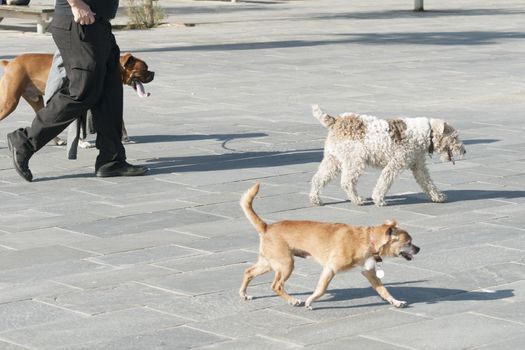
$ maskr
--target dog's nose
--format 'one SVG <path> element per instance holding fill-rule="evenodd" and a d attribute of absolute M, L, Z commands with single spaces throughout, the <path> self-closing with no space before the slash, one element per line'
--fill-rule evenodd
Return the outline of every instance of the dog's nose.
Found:
<path fill-rule="evenodd" d="M 420 250 L 420 248 L 414 245 L 412 245 L 412 246 L 414 253 L 414 254 L 418 254 L 418 253 Z"/>

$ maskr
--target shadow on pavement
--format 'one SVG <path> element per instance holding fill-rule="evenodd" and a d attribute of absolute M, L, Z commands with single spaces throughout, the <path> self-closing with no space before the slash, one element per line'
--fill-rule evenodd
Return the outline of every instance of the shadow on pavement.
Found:
<path fill-rule="evenodd" d="M 271 151 L 254 152 L 230 153 L 215 155 L 204 155 L 181 157 L 160 158 L 149 160 L 146 165 L 150 167 L 150 174 L 197 172 L 220 170 L 224 170 L 256 168 L 282 166 L 315 162 L 320 162 L 323 154 L 323 149 L 310 149 L 308 150 L 286 151 L 285 152 Z"/>
<path fill-rule="evenodd" d="M 410 281 L 405 283 L 390 283 L 385 285 L 394 298 L 407 301 L 409 306 L 417 303 L 434 304 L 445 301 L 455 301 L 459 302 L 468 301 L 484 301 L 504 299 L 510 298 L 514 296 L 514 289 L 505 289 L 488 292 L 478 291 L 472 291 L 450 288 L 427 287 L 413 286 L 405 286 L 406 284 L 415 283 L 421 283 L 427 281 Z M 328 290 L 324 296 L 315 302 L 314 309 L 318 310 L 325 309 L 336 309 L 357 308 L 388 304 L 386 301 L 374 302 L 374 303 L 333 306 L 323 306 L 323 303 L 354 300 L 375 297 L 380 298 L 372 287 L 363 287 L 365 288 L 335 289 Z M 294 297 L 302 296 L 306 297 L 312 294 L 312 292 L 295 293 L 291 293 Z M 279 297 L 274 294 L 259 296 L 254 296 L 254 299 L 258 299 L 275 297 Z"/>

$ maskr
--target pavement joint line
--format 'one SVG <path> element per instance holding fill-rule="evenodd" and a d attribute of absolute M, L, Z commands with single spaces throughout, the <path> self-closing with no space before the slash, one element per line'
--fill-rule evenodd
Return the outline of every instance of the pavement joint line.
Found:
<path fill-rule="evenodd" d="M 95 254 L 97 258 L 98 257 L 106 255 L 105 254 L 89 250 L 72 246 L 68 244 L 60 244 L 60 246 L 61 246 L 79 251 L 91 254 Z M 88 257 L 84 259 L 87 260 L 95 257 Z"/>
<path fill-rule="evenodd" d="M 0 193 L 11 196 L 16 197 L 20 197 L 20 195 L 10 192 L 2 191 L 0 191 Z"/>
<path fill-rule="evenodd" d="M 467 312 L 470 314 L 472 314 L 478 316 L 480 316 L 496 320 L 503 321 L 510 323 L 517 324 L 523 326 L 525 326 L 525 322 L 521 322 L 513 320 L 503 318 L 489 315 L 478 312 L 472 311 Z"/>
<path fill-rule="evenodd" d="M 107 255 L 101 254 L 103 255 L 99 255 L 96 257 L 88 257 L 81 260 L 83 260 L 100 265 L 110 267 L 116 270 L 121 269 L 121 265 L 113 265 L 97 260 L 97 257 L 103 257 Z"/>
<path fill-rule="evenodd" d="M 359 337 L 374 341 L 389 345 L 394 346 L 405 349 L 414 350 L 420 350 L 417 348 L 409 347 L 405 345 L 400 344 L 386 341 L 375 337 L 360 334 L 356 336 Z"/>
<path fill-rule="evenodd" d="M 59 230 L 63 231 L 80 235 L 88 237 L 94 239 L 99 239 L 100 237 L 86 233 L 76 231 L 64 228 L 57 226 L 52 227 L 55 228 Z"/>
<path fill-rule="evenodd" d="M 222 218 L 232 220 L 236 218 L 234 217 L 232 217 L 218 214 L 196 209 L 197 207 L 192 207 L 187 209 L 187 210 L 194 211 L 200 213 L 214 216 Z M 197 206 L 199 207 L 201 206 Z"/>
<path fill-rule="evenodd" d="M 80 314 L 80 315 L 88 317 L 92 317 L 93 315 L 91 314 L 76 310 L 67 308 L 62 306 L 46 302 L 37 298 L 34 298 L 33 301 L 46 305 L 56 308 L 74 313 Z"/>
<path fill-rule="evenodd" d="M 486 243 L 487 247 L 488 246 L 494 247 L 501 248 L 509 250 L 521 252 L 525 252 L 525 250 L 523 249 L 509 247 L 496 244 L 490 243 Z"/>
<path fill-rule="evenodd" d="M 104 195 L 92 193 L 75 188 L 71 188 L 70 191 L 87 195 L 94 197 L 104 198 L 108 196 L 106 195 Z"/>
<path fill-rule="evenodd" d="M 171 312 L 163 311 L 165 310 L 160 310 L 154 307 L 146 305 L 145 305 L 141 307 L 144 309 L 145 309 L 160 313 L 161 314 L 167 315 L 169 316 L 181 318 L 187 320 L 191 322 L 197 322 L 197 320 L 184 316 L 179 315 Z M 168 329 L 172 328 L 176 328 L 184 326 L 185 325 L 180 325 L 173 327 L 169 327 Z"/>
<path fill-rule="evenodd" d="M 65 286 L 69 288 L 70 288 L 81 291 L 85 291 L 85 289 L 72 285 L 65 283 L 61 282 L 51 279 L 49 281 L 58 285 Z"/>
<path fill-rule="evenodd" d="M 193 295 L 168 289 L 153 285 L 144 282 L 136 281 L 131 281 L 134 283 L 148 287 L 162 291 L 176 295 L 182 296 L 185 297 L 193 297 Z M 177 273 L 173 275 L 177 275 L 180 273 Z"/>
<path fill-rule="evenodd" d="M 260 334 L 256 334 L 258 337 L 272 341 L 284 344 L 289 345 L 300 348 L 303 348 L 303 346 L 299 344 L 293 342 L 282 340 L 283 339 L 274 338 L 268 335 Z"/>
<path fill-rule="evenodd" d="M 266 308 L 262 310 L 266 310 L 271 313 L 275 313 L 283 315 L 290 317 L 293 317 L 304 321 L 308 321 L 312 324 L 316 324 L 321 323 L 317 320 L 313 319 L 302 316 L 297 315 L 292 313 L 288 313 L 283 311 L 271 308 Z M 304 308 L 304 306 L 293 306 L 289 305 L 284 302 L 284 304 L 289 306 L 291 308 Z M 315 312 L 315 308 L 314 310 L 310 310 L 310 312 Z M 304 303 L 303 299 L 302 301 L 301 299 L 302 303 Z"/>
<path fill-rule="evenodd" d="M 451 278 L 456 279 L 456 277 L 450 274 L 445 273 L 443 272 L 430 269 L 422 268 L 417 266 L 413 266 L 410 264 L 402 264 L 398 263 L 393 260 L 389 260 L 387 261 L 389 265 L 392 264 L 392 265 L 401 266 L 405 268 L 423 271 L 430 272 L 434 274 L 446 276 Z"/>
<path fill-rule="evenodd" d="M 9 344 L 29 350 L 40 350 L 40 349 L 32 347 L 28 345 L 23 345 L 19 343 L 14 342 L 10 340 L 3 338 L 0 335 L 0 341 L 4 342 L 8 344 Z"/>
<path fill-rule="evenodd" d="M 9 246 L 3 245 L 0 244 L 0 248 L 5 248 L 3 249 L 14 251 L 18 251 L 18 249 L 14 248 Z"/>
<path fill-rule="evenodd" d="M 421 313 L 415 312 L 410 311 L 410 304 L 411 306 L 410 302 L 408 305 L 409 307 L 404 309 L 396 308 L 392 309 L 393 311 L 402 313 L 423 318 L 429 320 L 435 319 L 433 318 Z"/>
<path fill-rule="evenodd" d="M 176 273 L 182 273 L 184 272 L 176 269 L 173 269 L 165 266 L 159 265 L 156 264 L 158 263 L 151 263 L 146 265 L 152 266 L 156 268 L 157 268 L 165 270 Z M 171 261 L 170 259 L 169 261 Z"/>
<path fill-rule="evenodd" d="M 195 251 L 205 253 L 204 255 L 192 255 L 192 257 L 198 256 L 202 256 L 201 257 L 205 255 L 207 256 L 215 254 L 214 253 L 214 252 L 206 250 L 195 248 L 177 244 L 172 243 L 167 246 L 173 246 L 181 248 Z M 188 257 L 179 257 L 182 259 Z"/>
<path fill-rule="evenodd" d="M 500 223 L 490 222 L 483 222 L 483 224 L 495 226 L 498 226 L 504 228 L 511 229 L 515 229 L 521 231 L 525 231 L 525 228 L 523 228 L 516 226 L 505 225 Z"/>
<path fill-rule="evenodd" d="M 182 325 L 178 327 L 183 327 L 195 330 L 209 334 L 226 338 L 232 340 L 238 339 L 233 337 L 232 337 L 219 333 L 214 332 L 189 325 Z"/>
<path fill-rule="evenodd" d="M 163 229 L 170 232 L 172 232 L 177 233 L 189 236 L 194 237 L 205 239 L 210 239 L 210 237 L 200 235 L 189 232 L 182 231 L 177 229 L 167 228 Z"/>

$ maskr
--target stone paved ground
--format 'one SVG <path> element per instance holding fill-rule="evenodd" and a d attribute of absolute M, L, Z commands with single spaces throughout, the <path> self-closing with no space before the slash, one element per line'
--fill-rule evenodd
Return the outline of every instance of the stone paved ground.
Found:
<path fill-rule="evenodd" d="M 411 13 L 412 0 L 378 1 L 357 0 L 224 2 L 162 1 L 170 23 L 151 31 L 117 31 L 120 47 L 145 59 L 158 74 L 148 89 L 153 96 L 141 100 L 126 88 L 125 121 L 135 143 L 126 145 L 130 162 L 149 165 L 152 174 L 139 178 L 100 179 L 93 177 L 95 150 L 81 150 L 77 161 L 66 161 L 64 148 L 47 146 L 30 161 L 36 181 L 26 184 L 14 172 L 6 145 L 6 133 L 29 123 L 33 115 L 25 102 L 0 127 L 0 349 L 283 349 L 290 348 L 327 349 L 518 349 L 525 340 L 525 149 L 524 103 L 525 5 L 519 0 L 484 1 L 480 0 L 426 1 L 427 13 Z M 287 306 L 270 291 L 270 275 L 256 281 L 250 291 L 256 298 L 250 303 L 236 297 L 243 270 L 256 260 L 258 237 L 238 208 L 239 196 L 257 180 L 263 185 L 254 207 L 268 221 L 285 218 L 342 221 L 360 225 L 374 224 L 395 216 L 423 249 L 413 262 L 386 261 L 384 281 L 394 296 L 409 301 L 409 308 L 398 310 L 382 302 L 356 270 L 337 276 L 314 311 Z M 449 197 L 448 204 L 429 204 L 408 172 L 395 181 L 384 208 L 358 207 L 346 201 L 336 181 L 325 189 L 325 207 L 315 208 L 308 205 L 309 181 L 321 157 L 325 130 L 310 114 L 311 103 L 319 103 L 330 112 L 354 111 L 387 117 L 395 115 L 443 117 L 459 129 L 469 153 L 454 166 L 429 159 L 432 176 Z M 25 51 L 53 52 L 51 36 L 34 34 L 34 25 L 27 21 L 7 19 L 0 24 L 0 59 L 9 59 Z M 287 288 L 303 300 L 313 289 L 321 269 L 311 261 L 299 261 Z M 378 173 L 370 169 L 358 184 L 362 193 L 369 196 Z M 122 13 L 115 23 L 125 23 Z"/>

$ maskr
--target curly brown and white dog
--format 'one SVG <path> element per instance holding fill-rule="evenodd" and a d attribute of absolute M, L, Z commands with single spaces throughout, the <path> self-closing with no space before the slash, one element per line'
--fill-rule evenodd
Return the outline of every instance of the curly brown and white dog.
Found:
<path fill-rule="evenodd" d="M 357 227 L 340 223 L 330 223 L 310 221 L 281 221 L 270 224 L 265 223 L 253 210 L 252 203 L 259 189 L 258 183 L 245 192 L 241 200 L 241 206 L 245 214 L 259 234 L 260 239 L 259 256 L 258 261 L 251 267 L 246 270 L 239 294 L 242 299 L 249 300 L 253 298 L 245 293 L 249 283 L 255 277 L 273 270 L 275 275 L 272 285 L 273 291 L 293 306 L 299 306 L 302 302 L 286 293 L 284 285 L 294 269 L 294 256 L 303 257 L 311 257 L 323 266 L 323 270 L 314 293 L 308 297 L 305 303 L 306 308 L 311 309 L 312 303 L 324 294 L 330 282 L 336 273 L 347 270 L 357 265 L 363 265 L 362 273 L 381 297 L 396 307 L 405 307 L 407 302 L 397 300 L 390 294 L 379 278 L 376 262 L 380 262 L 382 257 L 403 257 L 407 260 L 412 260 L 413 256 L 419 252 L 420 248 L 412 244 L 412 237 L 404 230 L 399 228 L 395 220 L 386 222 L 382 225 L 369 227 Z"/>
<path fill-rule="evenodd" d="M 464 155 L 466 151 L 455 129 L 443 120 L 428 118 L 400 118 L 384 120 L 372 116 L 347 113 L 334 117 L 323 112 L 318 105 L 313 105 L 313 114 L 329 131 L 325 142 L 324 156 L 311 182 L 310 202 L 315 205 L 321 205 L 320 190 L 335 177 L 341 173 L 341 186 L 351 201 L 358 205 L 363 205 L 363 200 L 356 191 L 356 183 L 367 165 L 383 168 L 372 195 L 372 199 L 378 207 L 386 204 L 384 199 L 396 176 L 406 169 L 411 170 L 417 182 L 433 202 L 446 202 L 446 197 L 436 186 L 431 179 L 425 162 L 427 156 L 435 152 L 439 154 L 442 160 L 454 162 L 454 157 Z"/>

